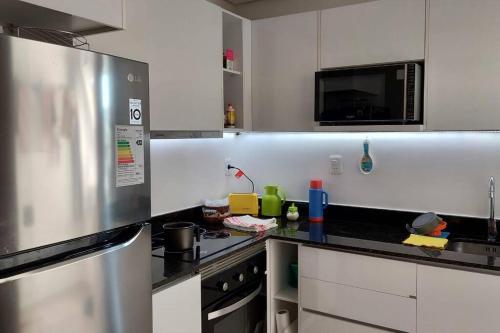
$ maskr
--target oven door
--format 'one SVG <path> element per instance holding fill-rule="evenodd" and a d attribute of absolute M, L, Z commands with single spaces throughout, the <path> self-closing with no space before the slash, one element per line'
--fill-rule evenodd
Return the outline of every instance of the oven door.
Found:
<path fill-rule="evenodd" d="M 264 333 L 266 330 L 266 297 L 264 293 L 265 287 L 263 281 L 257 280 L 242 287 L 225 296 L 213 304 L 203 309 L 202 313 L 203 319 L 202 333 L 224 333 L 228 332 L 249 333 Z"/>

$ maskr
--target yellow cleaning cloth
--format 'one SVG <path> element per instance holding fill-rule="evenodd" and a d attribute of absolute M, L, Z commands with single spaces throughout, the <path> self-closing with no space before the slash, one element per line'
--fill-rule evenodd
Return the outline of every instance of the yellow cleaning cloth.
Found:
<path fill-rule="evenodd" d="M 448 241 L 447 239 L 419 235 L 411 234 L 404 242 L 403 240 L 403 244 L 419 246 L 429 247 L 441 249 L 444 249 Z"/>

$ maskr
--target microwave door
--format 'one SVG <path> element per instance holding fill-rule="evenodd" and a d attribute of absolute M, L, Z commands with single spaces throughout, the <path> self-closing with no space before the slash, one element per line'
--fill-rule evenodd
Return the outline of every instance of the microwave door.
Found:
<path fill-rule="evenodd" d="M 403 124 L 408 121 L 414 121 L 420 107 L 419 102 L 422 96 L 417 94 L 420 84 L 416 82 L 420 74 L 418 64 L 398 64 L 391 65 L 361 68 L 351 68 L 317 72 L 315 78 L 315 120 L 322 125 L 359 125 L 392 124 Z"/>

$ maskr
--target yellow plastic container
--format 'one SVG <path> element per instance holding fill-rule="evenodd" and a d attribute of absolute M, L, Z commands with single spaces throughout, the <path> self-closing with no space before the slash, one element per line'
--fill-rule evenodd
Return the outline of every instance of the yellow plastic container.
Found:
<path fill-rule="evenodd" d="M 259 210 L 258 201 L 258 197 L 257 193 L 232 193 L 228 195 L 231 214 L 251 215 L 258 216 Z"/>

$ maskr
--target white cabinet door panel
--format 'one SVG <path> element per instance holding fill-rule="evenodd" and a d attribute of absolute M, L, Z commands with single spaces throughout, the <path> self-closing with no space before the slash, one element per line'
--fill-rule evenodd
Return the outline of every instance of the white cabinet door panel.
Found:
<path fill-rule="evenodd" d="M 418 270 L 417 321 L 418 333 L 435 333 L 450 332 L 459 333 L 482 332 L 498 332 L 498 310 L 500 306 L 500 277 L 498 276 L 441 268 L 419 265 Z"/>
<path fill-rule="evenodd" d="M 154 0 L 152 9 L 157 18 L 151 22 L 151 35 L 143 38 L 152 38 L 150 60 L 151 130 L 217 130 L 222 131 L 224 114 L 223 104 L 222 43 L 222 12 L 220 8 L 204 0 Z"/>
<path fill-rule="evenodd" d="M 500 11 L 500 1 L 494 0 L 430 0 L 429 11 L 428 36 L 428 61 L 426 72 L 428 87 L 427 108 L 426 106 L 427 128 L 431 130 L 500 130 L 500 44 L 498 40 L 500 33 L 500 21 L 497 16 Z"/>
<path fill-rule="evenodd" d="M 413 60 L 424 59 L 425 47 L 425 0 L 380 0 L 360 4 L 338 7 L 321 11 L 321 67 L 326 68 Z"/>
<path fill-rule="evenodd" d="M 301 311 L 299 314 L 299 333 L 376 333 L 383 333 L 394 332 L 391 330 L 387 330 L 382 328 L 366 325 L 356 322 L 345 320 L 338 318 L 305 311 Z"/>
<path fill-rule="evenodd" d="M 153 294 L 153 333 L 201 333 L 201 277 L 198 275 L 178 284 Z"/>
<path fill-rule="evenodd" d="M 260 20 L 252 21 L 252 107 L 253 129 L 257 131 L 312 131 L 314 118 L 314 74 L 317 69 L 317 28 L 318 16 L 316 12 L 303 13 Z"/>
<path fill-rule="evenodd" d="M 416 295 L 416 264 L 380 258 L 308 247 L 304 246 L 300 248 L 299 262 L 300 276 L 372 290 L 405 297 Z"/>
<path fill-rule="evenodd" d="M 397 296 L 365 289 L 358 288 L 301 277 L 300 280 L 300 305 L 302 308 L 374 325 L 407 332 L 416 332 L 416 300 L 412 298 Z M 387 271 L 387 275 L 391 274 Z"/>

